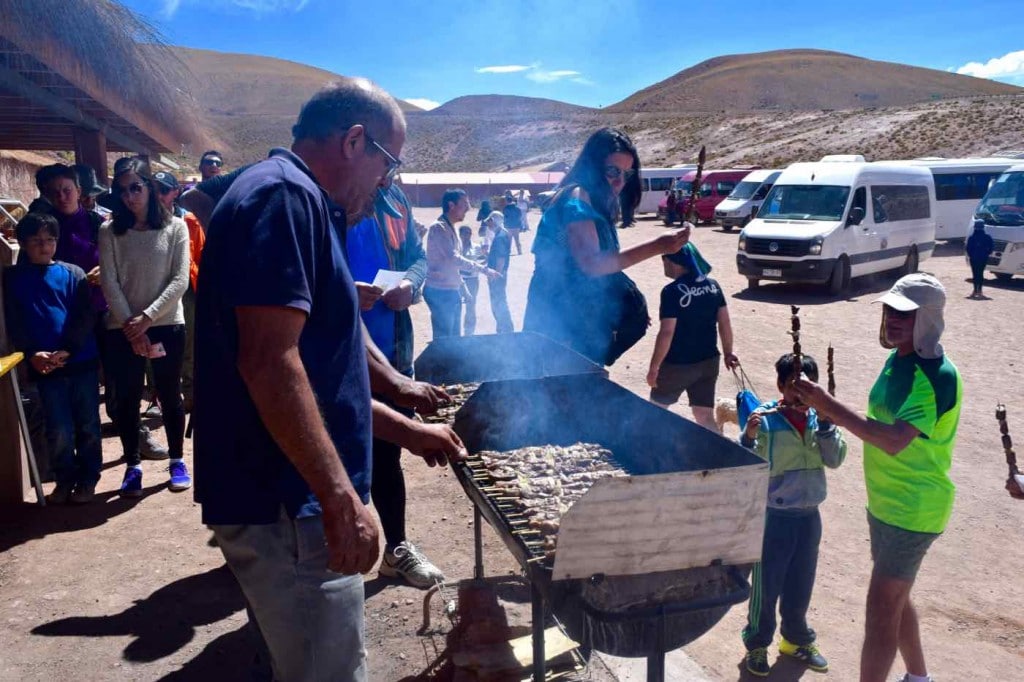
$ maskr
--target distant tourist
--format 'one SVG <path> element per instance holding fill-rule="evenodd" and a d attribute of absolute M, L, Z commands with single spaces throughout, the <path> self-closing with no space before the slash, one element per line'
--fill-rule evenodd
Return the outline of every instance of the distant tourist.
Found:
<path fill-rule="evenodd" d="M 519 207 L 511 191 L 507 191 L 504 196 L 504 200 L 505 204 L 503 210 L 504 224 L 505 228 L 509 233 L 517 248 L 517 255 L 522 255 L 522 249 L 519 236 L 523 229 L 525 221 L 525 216 L 523 212 Z"/>
<path fill-rule="evenodd" d="M 442 197 L 442 214 L 427 230 L 427 250 L 428 274 L 423 293 L 431 313 L 432 339 L 460 335 L 462 309 L 461 292 L 463 285 L 460 269 L 482 272 L 490 279 L 499 276 L 496 272 L 463 256 L 455 224 L 463 220 L 470 208 L 468 197 L 464 189 L 448 189 Z"/>
<path fill-rule="evenodd" d="M 117 426 L 127 467 L 120 489 L 123 497 L 140 497 L 143 493 L 139 446 L 139 409 L 144 385 L 147 357 L 150 361 L 170 452 L 169 487 L 173 492 L 191 488 L 191 478 L 183 458 L 185 420 L 181 392 L 181 369 L 185 343 L 184 314 L 181 299 L 189 285 L 189 243 L 188 228 L 182 219 L 173 216 L 159 201 L 158 190 L 146 161 L 136 158 L 128 161 L 114 177 L 113 194 L 116 200 L 111 220 L 99 232 L 100 276 L 103 291 L 110 308 L 106 323 L 106 340 L 109 350 L 109 365 L 104 369 L 112 375 L 117 393 Z"/>
<path fill-rule="evenodd" d="M 983 289 L 985 268 L 989 257 L 994 249 L 994 240 L 985 230 L 984 220 L 974 220 L 973 231 L 966 241 L 965 250 L 972 273 L 973 290 L 970 299 L 984 299 Z"/>
<path fill-rule="evenodd" d="M 476 311 L 476 304 L 479 292 L 479 273 L 477 269 L 460 268 L 460 273 L 462 277 L 464 286 L 463 293 L 464 317 L 463 322 L 463 335 L 470 336 L 475 334 L 477 316 Z M 467 225 L 463 225 L 458 228 L 461 254 L 465 258 L 476 263 L 480 263 L 484 260 L 480 248 L 473 243 L 473 229 Z"/>
<path fill-rule="evenodd" d="M 489 295 L 491 308 L 495 321 L 497 333 L 512 333 L 514 329 L 507 301 L 507 287 L 508 271 L 511 252 L 511 238 L 507 230 L 503 226 L 503 213 L 494 210 L 485 222 L 485 226 L 488 233 L 487 266 L 498 273 L 499 277 L 489 280 Z"/>
<path fill-rule="evenodd" d="M 530 195 L 528 190 L 522 189 L 519 190 L 516 202 L 522 216 L 521 229 L 524 232 L 530 231 L 527 216 L 530 204 Z"/>
<path fill-rule="evenodd" d="M 678 251 L 689 239 L 690 227 L 668 231 L 651 240 L 620 250 L 615 223 L 631 224 L 641 196 L 640 160 L 634 144 L 624 132 L 610 128 L 604 128 L 591 135 L 573 166 L 562 181 L 543 216 L 533 246 L 535 268 L 529 289 L 523 330 L 538 332 L 567 345 L 600 364 L 609 364 L 644 334 L 649 320 L 645 304 L 634 283 L 621 272 L 626 268 L 653 257 Z M 628 327 L 629 334 L 621 334 Z"/>
<path fill-rule="evenodd" d="M 50 504 L 85 503 L 93 501 L 102 466 L 102 447 L 99 416 L 98 353 L 94 335 L 96 311 L 91 301 L 85 272 L 79 266 L 54 260 L 60 237 L 60 227 L 56 217 L 41 213 L 29 213 L 16 226 L 16 238 L 27 257 L 3 272 L 5 315 L 14 349 L 23 352 L 28 360 L 29 373 L 36 384 L 44 414 L 46 443 L 57 487 L 45 498 Z"/>
<path fill-rule="evenodd" d="M 223 158 L 219 151 L 213 150 L 208 150 L 202 155 L 199 165 L 199 169 L 201 176 L 204 181 L 212 178 L 221 174 L 223 165 Z"/>
<path fill-rule="evenodd" d="M 929 680 L 920 634 L 918 615 L 910 595 L 915 579 L 930 546 L 946 529 L 953 507 L 956 489 L 949 475 L 963 398 L 963 384 L 958 370 L 946 356 L 940 340 L 944 327 L 945 290 L 939 281 L 925 273 L 914 273 L 900 278 L 887 293 L 875 301 L 883 303 L 880 340 L 882 347 L 893 349 L 869 394 L 865 416 L 834 399 L 813 381 L 797 380 L 797 397 L 836 425 L 863 439 L 863 465 L 867 494 L 867 513 L 873 568 L 867 596 L 865 631 L 860 676 L 862 682 L 885 682 L 898 651 L 907 667 L 903 682 Z"/>
<path fill-rule="evenodd" d="M 484 222 L 490 215 L 493 210 L 489 199 L 482 199 L 476 218 L 476 222 L 479 224 L 479 228 L 481 232 L 484 230 Z"/>

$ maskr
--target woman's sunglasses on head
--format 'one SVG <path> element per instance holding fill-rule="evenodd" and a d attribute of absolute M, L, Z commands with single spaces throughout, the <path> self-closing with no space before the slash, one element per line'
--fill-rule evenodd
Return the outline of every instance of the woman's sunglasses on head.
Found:
<path fill-rule="evenodd" d="M 604 176 L 609 180 L 617 180 L 621 178 L 625 181 L 629 181 L 636 173 L 636 169 L 629 169 L 625 170 L 613 165 L 604 166 Z"/>

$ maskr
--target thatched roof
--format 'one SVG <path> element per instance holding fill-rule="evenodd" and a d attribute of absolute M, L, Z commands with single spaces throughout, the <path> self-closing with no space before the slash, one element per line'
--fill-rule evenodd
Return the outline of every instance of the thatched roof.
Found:
<path fill-rule="evenodd" d="M 5 18 L 0 23 L 0 142 L 0 146 L 40 149 L 63 141 L 69 131 L 55 129 L 74 125 L 102 130 L 107 136 L 109 149 L 128 151 L 179 151 L 181 144 L 202 143 L 202 130 L 187 84 L 191 78 L 183 64 L 165 44 L 151 25 L 127 8 L 110 0 L 0 0 Z M 13 144 L 5 129 L 27 142 L 37 139 L 35 144 Z"/>

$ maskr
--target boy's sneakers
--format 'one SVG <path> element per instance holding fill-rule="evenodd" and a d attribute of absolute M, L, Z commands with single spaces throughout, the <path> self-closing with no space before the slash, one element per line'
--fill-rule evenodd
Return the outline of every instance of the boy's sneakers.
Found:
<path fill-rule="evenodd" d="M 48 504 L 59 505 L 67 504 L 71 499 L 73 492 L 73 486 L 66 484 L 57 484 L 54 490 L 48 495 L 46 495 L 45 499 Z"/>
<path fill-rule="evenodd" d="M 902 677 L 897 678 L 896 682 L 910 682 L 910 677 L 909 673 L 905 673 Z M 930 682 L 934 682 L 934 680 L 930 675 L 926 679 Z"/>
<path fill-rule="evenodd" d="M 141 469 L 129 466 L 126 470 L 119 492 L 122 497 L 137 498 L 142 496 L 142 473 Z"/>
<path fill-rule="evenodd" d="M 747 671 L 756 676 L 761 677 L 766 677 L 770 674 L 771 670 L 768 660 L 768 650 L 766 646 L 748 651 L 745 660 Z"/>
<path fill-rule="evenodd" d="M 403 541 L 392 550 L 385 550 L 384 556 L 379 568 L 379 573 L 387 577 L 402 577 L 412 586 L 423 589 L 431 587 L 438 582 L 443 582 L 445 578 L 442 572 L 427 559 L 413 544 L 407 541 Z"/>
<path fill-rule="evenodd" d="M 779 649 L 780 653 L 800 660 L 812 670 L 818 672 L 828 672 L 828 662 L 821 654 L 818 649 L 816 643 L 799 646 L 789 642 L 784 638 L 782 638 L 779 645 Z"/>
<path fill-rule="evenodd" d="M 71 501 L 77 504 L 85 504 L 93 502 L 95 498 L 95 484 L 79 484 L 75 489 L 71 496 Z"/>
<path fill-rule="evenodd" d="M 192 481 L 187 468 L 183 460 L 171 460 L 169 467 L 170 478 L 169 483 L 169 490 L 177 492 L 184 491 L 191 487 Z"/>

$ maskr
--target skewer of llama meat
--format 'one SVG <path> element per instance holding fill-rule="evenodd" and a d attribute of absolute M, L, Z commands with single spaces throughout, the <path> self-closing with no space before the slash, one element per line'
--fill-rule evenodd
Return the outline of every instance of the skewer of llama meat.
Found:
<path fill-rule="evenodd" d="M 828 380 L 827 387 L 828 393 L 833 397 L 835 397 L 835 391 L 836 385 L 834 373 L 834 349 L 830 341 L 827 351 L 827 376 Z"/>
<path fill-rule="evenodd" d="M 1024 476 L 1018 467 L 1015 452 L 1012 446 L 1012 440 L 1009 434 L 1008 425 L 1006 418 L 1006 409 L 1004 404 L 999 403 L 996 409 L 996 418 L 999 424 L 1004 452 L 1008 469 L 1008 486 L 1012 485 L 1016 485 L 1019 495 L 1024 496 Z"/>

